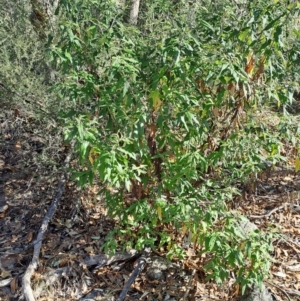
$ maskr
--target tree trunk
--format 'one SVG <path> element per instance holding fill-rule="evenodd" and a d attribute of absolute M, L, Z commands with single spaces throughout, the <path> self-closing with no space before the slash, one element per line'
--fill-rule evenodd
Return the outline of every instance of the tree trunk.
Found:
<path fill-rule="evenodd" d="M 59 1 L 60 0 L 30 0 L 32 11 L 30 17 L 30 21 L 33 26 L 35 30 L 41 38 L 45 38 L 46 36 L 46 32 L 49 31 L 54 28 L 55 24 L 55 17 L 54 13 L 58 5 Z"/>
<path fill-rule="evenodd" d="M 135 25 L 137 24 L 139 11 L 140 0 L 132 0 L 130 10 L 129 19 L 129 23 L 133 25 Z"/>

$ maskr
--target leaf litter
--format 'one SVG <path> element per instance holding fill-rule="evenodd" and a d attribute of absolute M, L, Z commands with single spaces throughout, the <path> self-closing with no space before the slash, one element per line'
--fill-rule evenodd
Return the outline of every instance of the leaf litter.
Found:
<path fill-rule="evenodd" d="M 109 231 L 113 229 L 116 222 L 108 217 L 97 185 L 84 189 L 77 188 L 74 182 L 68 181 L 58 209 L 55 214 L 43 239 L 39 265 L 33 276 L 32 283 L 36 300 L 117 300 L 134 269 L 140 254 L 136 252 L 126 254 L 121 252 L 112 257 L 104 254 L 101 248 Z M 5 200 L 0 211 L 0 300 L 18 300 L 21 292 L 21 279 L 32 256 L 32 242 L 36 236 L 42 220 L 55 192 L 61 172 L 61 166 L 66 154 L 67 147 L 63 146 L 61 136 L 49 135 L 49 139 L 38 139 L 43 134 L 32 131 L 39 126 L 34 119 L 23 118 L 20 110 L 17 120 L 13 112 L 7 111 L 0 121 L 2 135 L 0 147 L 0 172 Z M 266 175 L 262 175 L 256 180 L 255 188 L 245 193 L 244 198 L 235 200 L 235 207 L 252 220 L 261 230 L 268 231 L 276 225 L 281 235 L 273 241 L 274 248 L 273 261 L 270 276 L 267 285 L 278 300 L 299 300 L 300 282 L 300 238 L 300 217 L 298 209 L 299 203 L 300 179 L 297 171 L 283 167 L 277 167 Z M 136 278 L 127 294 L 126 300 L 239 300 L 238 288 L 234 284 L 234 279 L 230 279 L 221 286 L 207 280 L 199 258 L 187 241 L 187 258 L 183 261 L 171 262 L 165 259 L 167 251 L 163 250 L 149 256 L 146 266 Z M 269 214 L 273 209 L 280 208 Z M 76 162 L 70 162 L 75 166 Z"/>

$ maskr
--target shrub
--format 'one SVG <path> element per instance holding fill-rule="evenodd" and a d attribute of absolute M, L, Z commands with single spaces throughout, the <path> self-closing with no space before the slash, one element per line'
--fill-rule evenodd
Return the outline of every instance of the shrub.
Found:
<path fill-rule="evenodd" d="M 274 102 L 284 106 L 291 101 L 297 72 L 289 53 L 297 53 L 290 40 L 287 22 L 293 23 L 292 15 L 298 13 L 297 5 L 279 1 L 271 4 L 257 0 L 246 5 L 238 16 L 235 12 L 240 6 L 229 1 L 218 1 L 218 8 L 197 2 L 199 9 L 191 12 L 188 3 L 179 2 L 173 11 L 157 5 L 161 1 L 154 1 L 152 5 L 143 7 L 140 23 L 136 28 L 123 23 L 124 11 L 112 1 L 66 1 L 61 1 L 60 13 L 62 14 L 59 35 L 54 37 L 49 47 L 52 58 L 61 68 L 66 76 L 56 87 L 63 98 L 70 100 L 70 109 L 62 114 L 66 140 L 75 139 L 78 157 L 85 168 L 73 174 L 81 186 L 92 183 L 96 175 L 105 186 L 103 190 L 109 214 L 117 219 L 118 225 L 105 245 L 111 251 L 117 247 L 116 239 L 126 247 L 141 249 L 149 244 L 152 248 L 166 247 L 170 256 L 185 256 L 181 238 L 189 233 L 194 247 L 201 253 L 207 254 L 206 268 L 211 271 L 210 276 L 219 282 L 227 279 L 229 271 L 233 271 L 242 287 L 261 281 L 269 267 L 270 238 L 257 233 L 247 237 L 240 235 L 236 220 L 228 210 L 226 202 L 238 194 L 237 184 L 262 169 L 265 161 L 277 162 L 281 159 L 282 139 L 292 140 L 292 134 L 287 135 L 287 118 L 283 116 L 280 122 L 270 127 L 264 119 L 258 118 L 257 112 Z"/>

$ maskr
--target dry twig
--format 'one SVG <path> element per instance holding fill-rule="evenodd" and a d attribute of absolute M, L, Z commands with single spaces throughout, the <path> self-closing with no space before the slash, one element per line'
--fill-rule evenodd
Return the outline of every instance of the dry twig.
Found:
<path fill-rule="evenodd" d="M 292 204 L 287 203 L 284 205 L 280 206 L 273 209 L 267 213 L 263 215 L 250 215 L 250 218 L 260 219 L 261 218 L 268 217 L 274 213 L 281 210 L 286 209 L 284 208 L 290 206 L 292 211 L 300 211 L 300 206 Z"/>
<path fill-rule="evenodd" d="M 285 294 L 289 301 L 291 301 L 291 300 L 285 288 L 283 288 L 271 282 L 268 281 L 266 282 L 277 288 Z"/>
<path fill-rule="evenodd" d="M 197 269 L 193 269 L 192 271 L 192 275 L 191 273 L 189 280 L 187 287 L 187 288 L 183 297 L 182 301 L 185 301 L 188 296 L 190 290 L 192 286 L 192 281 L 194 277 L 196 270 Z"/>

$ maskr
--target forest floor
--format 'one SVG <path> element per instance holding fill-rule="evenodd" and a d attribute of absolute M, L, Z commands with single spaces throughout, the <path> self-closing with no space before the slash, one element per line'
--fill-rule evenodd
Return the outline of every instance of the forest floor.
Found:
<path fill-rule="evenodd" d="M 56 192 L 62 166 L 68 149 L 61 145 L 61 138 L 45 135 L 45 129 L 39 132 L 39 124 L 34 124 L 35 121 L 18 110 L 7 110 L 0 113 L 0 300 L 19 300 L 23 275 L 32 258 L 33 250 L 32 244 L 39 230 L 41 223 Z M 69 180 L 67 184 L 58 208 L 43 239 L 39 265 L 32 278 L 31 283 L 37 300 L 116 300 L 135 267 L 139 254 L 123 254 L 110 258 L 104 254 L 101 248 L 109 231 L 114 227 L 115 221 L 108 218 L 104 204 L 96 186 L 85 189 L 78 189 L 73 181 Z M 256 181 L 254 189 L 250 189 L 243 197 L 235 200 L 235 208 L 247 217 L 263 231 L 277 228 L 281 235 L 274 240 L 273 261 L 269 277 L 265 284 L 274 296 L 274 300 L 300 300 L 300 211 L 298 211 L 300 198 L 300 175 L 295 173 L 294 168 L 278 167 L 269 171 Z M 238 288 L 234 284 L 234 279 L 231 279 L 222 286 L 218 286 L 211 281 L 206 281 L 202 267 L 197 264 L 197 258 L 190 248 L 188 260 L 173 262 L 168 262 L 162 253 L 150 254 L 152 264 L 148 264 L 132 285 L 125 300 L 206 300 L 239 300 Z"/>

